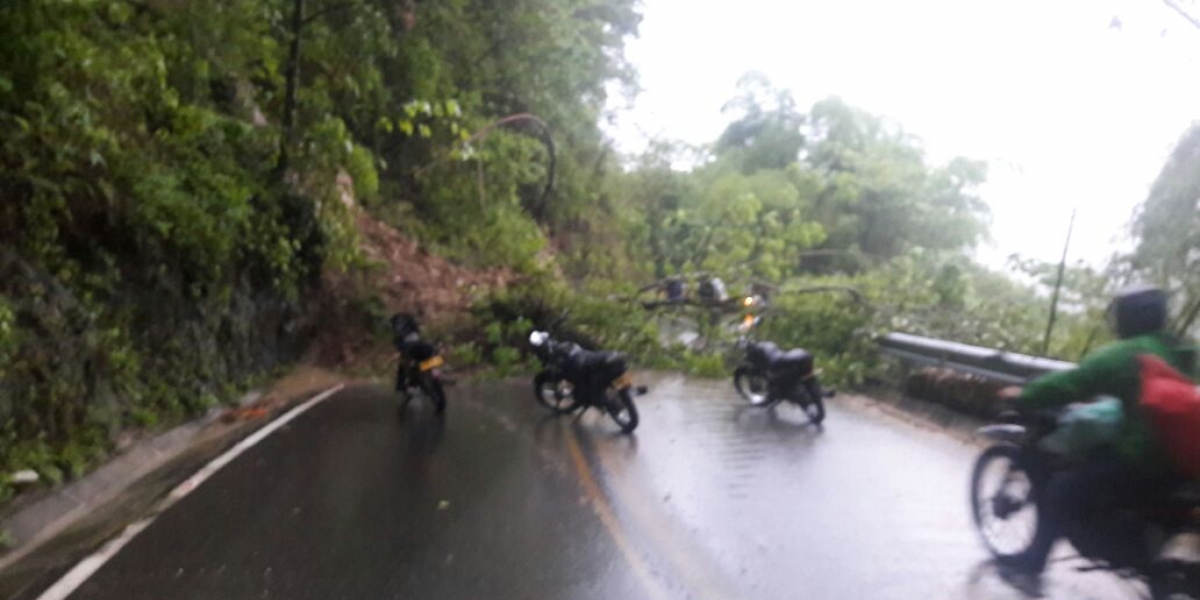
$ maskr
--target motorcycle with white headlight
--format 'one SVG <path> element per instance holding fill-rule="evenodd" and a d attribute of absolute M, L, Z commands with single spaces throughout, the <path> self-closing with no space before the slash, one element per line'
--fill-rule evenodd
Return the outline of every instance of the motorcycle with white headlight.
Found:
<path fill-rule="evenodd" d="M 638 426 L 639 418 L 633 398 L 648 392 L 646 386 L 635 386 L 628 369 L 627 359 L 622 353 L 607 351 L 587 351 L 575 343 L 555 341 L 546 331 L 533 331 L 528 339 L 544 368 L 534 377 L 534 392 L 538 402 L 559 415 L 579 411 L 580 416 L 590 408 L 600 409 L 610 416 L 625 433 L 630 433 Z"/>

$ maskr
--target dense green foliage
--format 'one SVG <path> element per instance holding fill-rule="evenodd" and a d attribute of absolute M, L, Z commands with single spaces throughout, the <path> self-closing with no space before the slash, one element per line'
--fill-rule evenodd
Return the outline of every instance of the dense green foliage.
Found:
<path fill-rule="evenodd" d="M 740 94 L 725 107 L 733 121 L 712 145 L 698 150 L 660 142 L 608 178 L 615 232 L 595 238 L 600 252 L 576 257 L 575 270 L 610 280 L 603 294 L 633 292 L 630 282 L 645 283 L 673 276 L 720 275 L 734 294 L 749 292 L 752 283 L 778 289 L 758 335 L 781 344 L 813 349 L 834 381 L 853 384 L 871 376 L 877 359 L 871 340 L 875 334 L 897 330 L 1076 361 L 1110 339 L 1103 316 L 1109 295 L 1120 286 L 1138 279 L 1157 281 L 1176 291 L 1178 333 L 1194 327 L 1200 302 L 1195 272 L 1197 207 L 1196 129 L 1184 137 L 1133 224 L 1138 251 L 1099 268 L 1082 261 L 1065 267 L 1056 317 L 1051 317 L 1051 292 L 1058 278 L 1058 265 L 1013 256 L 1007 274 L 991 271 L 970 260 L 970 251 L 987 233 L 987 208 L 975 192 L 986 176 L 985 164 L 960 157 L 938 166 L 927 163 L 918 141 L 895 125 L 831 97 L 801 113 L 787 91 L 775 89 L 763 77 L 752 74 L 742 80 Z M 700 352 L 713 357 L 734 337 L 728 314 L 676 307 L 652 320 L 662 325 L 683 315 L 701 335 Z M 670 349 L 655 354 L 674 365 L 712 373 L 703 360 L 681 361 Z M 613 318 L 628 329 L 637 325 Z M 693 167 L 680 170 L 690 157 Z"/>
<path fill-rule="evenodd" d="M 303 175 L 285 185 L 275 171 L 279 131 L 255 123 L 252 115 L 265 100 L 252 94 L 257 78 L 265 89 L 278 64 L 265 7 L 232 2 L 210 7 L 161 7 L 123 2 L 43 2 L 29 0 L 0 6 L 0 300 L 7 316 L 0 346 L 6 347 L 0 393 L 0 470 L 31 465 L 53 480 L 66 472 L 78 472 L 105 449 L 112 433 L 125 425 L 147 425 L 204 409 L 264 369 L 290 360 L 301 348 L 299 314 L 325 259 L 342 250 L 335 242 L 347 232 L 329 195 L 341 141 L 326 134 L 295 154 Z"/>
<path fill-rule="evenodd" d="M 330 292 L 322 287 L 322 274 L 332 269 L 359 269 L 352 199 L 449 255 L 476 264 L 538 270 L 538 254 L 560 227 L 567 241 L 573 224 L 585 223 L 608 156 L 597 125 L 609 81 L 633 81 L 620 47 L 639 22 L 631 1 L 527 0 L 503 5 L 477 0 L 424 3 L 376 0 L 224 0 L 184 4 L 165 0 L 16 0 L 0 5 L 0 398 L 0 497 L 5 473 L 31 466 L 51 480 L 86 469 L 122 428 L 154 425 L 203 411 L 266 370 L 296 359 L 321 321 Z M 555 134 L 556 184 L 548 197 L 542 193 L 549 175 L 548 130 Z M 524 113 L 535 115 L 490 128 L 498 119 Z"/>

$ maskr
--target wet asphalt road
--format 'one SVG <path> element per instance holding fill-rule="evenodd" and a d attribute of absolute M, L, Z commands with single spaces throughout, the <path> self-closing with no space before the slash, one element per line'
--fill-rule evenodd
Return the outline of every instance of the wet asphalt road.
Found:
<path fill-rule="evenodd" d="M 785 406 L 774 413 L 742 405 L 727 381 L 696 381 L 677 376 L 646 376 L 653 391 L 638 401 L 643 421 L 634 436 L 620 436 L 609 419 L 592 413 L 577 423 L 547 416 L 524 383 L 452 388 L 447 418 L 440 422 L 428 407 L 414 407 L 400 420 L 395 397 L 380 388 L 358 387 L 341 392 L 270 435 L 161 516 L 72 595 L 72 600 L 203 599 L 358 600 L 416 598 L 600 599 L 753 598 L 1007 599 L 1020 597 L 997 580 L 970 525 L 965 484 L 977 447 L 871 409 L 864 400 L 833 400 L 824 429 L 808 426 L 800 412 Z M 1055 598 L 1133 598 L 1132 589 L 1104 574 L 1081 575 L 1061 563 L 1051 572 L 1048 596 Z"/>

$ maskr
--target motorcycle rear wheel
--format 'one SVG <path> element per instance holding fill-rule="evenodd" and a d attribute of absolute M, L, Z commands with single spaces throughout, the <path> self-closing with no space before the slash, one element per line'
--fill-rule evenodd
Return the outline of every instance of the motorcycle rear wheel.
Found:
<path fill-rule="evenodd" d="M 446 398 L 442 384 L 439 380 L 429 373 L 424 373 L 421 377 L 421 387 L 434 404 L 436 414 L 440 415 L 444 413 L 447 403 Z"/>
<path fill-rule="evenodd" d="M 821 425 L 826 416 L 826 412 L 824 402 L 825 395 L 820 386 L 816 378 L 812 378 L 805 383 L 804 388 L 808 400 L 800 405 L 802 407 L 813 425 Z"/>
<path fill-rule="evenodd" d="M 626 435 L 630 433 L 639 425 L 639 416 L 636 408 L 633 402 L 632 394 L 629 388 L 625 388 L 616 393 L 615 398 L 610 398 L 607 409 L 610 416 L 617 424 Z"/>
<path fill-rule="evenodd" d="M 826 415 L 823 399 L 820 396 L 816 396 L 801 406 L 803 409 L 810 421 L 814 425 L 821 425 Z"/>

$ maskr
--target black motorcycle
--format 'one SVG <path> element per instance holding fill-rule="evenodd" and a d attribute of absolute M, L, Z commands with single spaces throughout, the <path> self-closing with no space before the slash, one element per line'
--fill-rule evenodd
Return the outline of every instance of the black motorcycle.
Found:
<path fill-rule="evenodd" d="M 438 415 L 444 414 L 446 406 L 442 368 L 446 363 L 433 344 L 421 338 L 415 319 L 405 315 L 396 315 L 392 317 L 393 341 L 399 353 L 399 363 L 397 371 L 395 388 L 404 398 L 401 408 L 402 415 L 414 398 L 426 398 L 432 402 Z"/>
<path fill-rule="evenodd" d="M 1147 584 L 1153 599 L 1200 598 L 1200 497 L 1196 490 L 1182 487 L 1156 507 L 1124 506 L 1114 502 L 1097 502 L 1103 509 L 1077 515 L 1066 524 L 1064 534 L 1086 563 L 1080 570 L 1105 570 L 1127 579 L 1141 580 Z M 977 458 L 971 477 L 970 500 L 974 521 L 986 547 L 1000 561 L 1012 559 L 1026 550 L 1033 541 L 1038 523 L 1038 498 L 1054 472 L 1071 467 L 1075 459 L 1055 454 L 1043 449 L 1040 441 L 1054 430 L 1056 422 L 1052 415 L 1020 416 L 1011 414 L 1005 423 L 982 427 L 977 433 L 995 442 Z"/>
<path fill-rule="evenodd" d="M 630 433 L 638 426 L 639 417 L 632 397 L 647 393 L 647 387 L 634 385 L 625 356 L 621 353 L 608 351 L 588 351 L 573 343 L 556 341 L 545 331 L 534 331 L 529 338 L 535 353 L 545 368 L 534 377 L 534 393 L 539 402 L 555 413 L 566 414 L 578 411 L 580 416 L 590 408 L 602 409 L 614 420 L 624 433 Z"/>
<path fill-rule="evenodd" d="M 744 322 L 742 328 L 743 333 L 738 342 L 738 347 L 744 350 L 744 357 L 734 371 L 733 380 L 735 388 L 742 397 L 755 406 L 772 407 L 784 401 L 792 402 L 801 408 L 813 424 L 821 424 L 825 417 L 824 399 L 835 397 L 836 391 L 822 389 L 815 367 L 815 360 L 812 354 L 802 348 L 783 351 L 773 342 L 759 342 L 752 339 L 748 332 L 759 320 L 755 318 Z"/>

